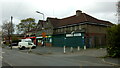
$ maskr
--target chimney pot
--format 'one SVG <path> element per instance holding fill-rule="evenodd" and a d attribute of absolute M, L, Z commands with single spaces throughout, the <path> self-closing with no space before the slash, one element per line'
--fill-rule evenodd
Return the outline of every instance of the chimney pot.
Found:
<path fill-rule="evenodd" d="M 76 12 L 76 16 L 80 16 L 82 13 L 82 11 L 81 10 L 77 10 Z"/>

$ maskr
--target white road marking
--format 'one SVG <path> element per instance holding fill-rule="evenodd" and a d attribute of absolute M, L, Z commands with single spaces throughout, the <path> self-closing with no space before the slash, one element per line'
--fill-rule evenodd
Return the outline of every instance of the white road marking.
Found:
<path fill-rule="evenodd" d="M 1 55 L 0 58 L 3 58 Z"/>
<path fill-rule="evenodd" d="M 4 53 L 6 52 L 1 52 Z"/>
<path fill-rule="evenodd" d="M 108 62 L 103 59 L 101 60 L 105 63 L 109 63 L 108 64 L 116 66 L 120 66 L 119 64 Z"/>
<path fill-rule="evenodd" d="M 1 53 L 6 53 L 4 52 L 0 52 Z"/>

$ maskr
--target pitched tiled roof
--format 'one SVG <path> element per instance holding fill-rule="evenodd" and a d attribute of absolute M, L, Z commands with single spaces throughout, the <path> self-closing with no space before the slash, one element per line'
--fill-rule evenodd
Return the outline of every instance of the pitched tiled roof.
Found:
<path fill-rule="evenodd" d="M 88 22 L 99 24 L 102 24 L 109 25 L 107 24 L 112 25 L 112 23 L 110 23 L 110 22 L 97 19 L 85 13 L 81 13 L 79 16 L 75 15 L 65 18 L 61 19 L 53 18 L 48 18 L 55 28 L 68 25 L 77 24 Z"/>
<path fill-rule="evenodd" d="M 56 26 L 61 22 L 59 20 L 61 19 L 53 18 L 48 17 L 47 20 L 49 20 L 54 27 L 58 27 Z"/>

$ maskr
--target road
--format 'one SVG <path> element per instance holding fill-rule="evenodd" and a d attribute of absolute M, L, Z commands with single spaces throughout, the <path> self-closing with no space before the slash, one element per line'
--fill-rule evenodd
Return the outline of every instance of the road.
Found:
<path fill-rule="evenodd" d="M 70 55 L 66 54 L 54 55 L 45 54 L 41 55 L 30 53 L 28 53 L 22 52 L 17 49 L 9 50 L 11 49 L 2 49 L 2 51 L 3 55 L 2 53 L 3 60 L 2 61 L 7 64 L 2 64 L 5 66 L 9 65 L 10 66 L 81 66 L 83 68 L 82 66 L 113 66 L 105 63 L 103 63 L 103 62 L 100 58 L 96 58 L 91 56 L 81 55 L 72 55 L 68 54 Z"/>
<path fill-rule="evenodd" d="M 0 46 L 0 68 L 2 65 L 2 57 L 3 59 L 2 54 L 2 48 Z"/>

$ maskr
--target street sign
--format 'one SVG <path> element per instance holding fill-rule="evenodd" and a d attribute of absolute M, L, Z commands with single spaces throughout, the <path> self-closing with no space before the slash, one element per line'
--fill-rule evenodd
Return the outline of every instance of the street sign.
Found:
<path fill-rule="evenodd" d="M 81 33 L 77 33 L 75 34 L 73 35 L 75 36 L 81 36 Z"/>
<path fill-rule="evenodd" d="M 73 34 L 66 34 L 66 37 L 73 37 Z"/>
<path fill-rule="evenodd" d="M 66 34 L 66 37 L 70 37 L 77 36 L 81 36 L 81 33 L 76 33 L 74 34 Z"/>

